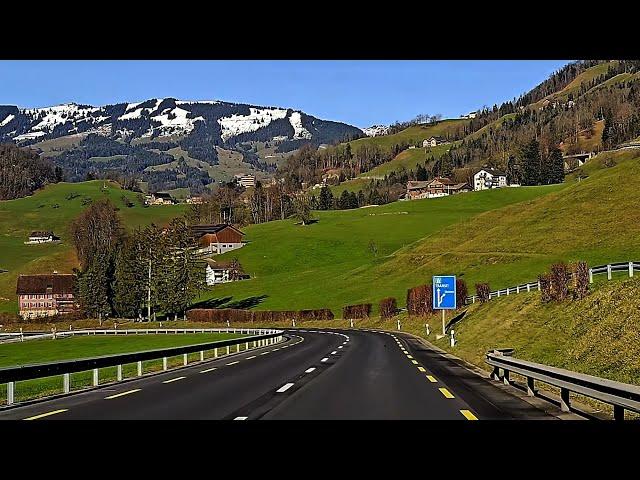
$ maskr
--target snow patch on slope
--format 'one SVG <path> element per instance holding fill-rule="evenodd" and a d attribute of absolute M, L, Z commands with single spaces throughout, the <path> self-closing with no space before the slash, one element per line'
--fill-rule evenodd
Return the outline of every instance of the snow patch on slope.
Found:
<path fill-rule="evenodd" d="M 270 109 L 250 107 L 250 115 L 241 115 L 235 114 L 229 117 L 224 117 L 217 120 L 220 125 L 222 130 L 222 138 L 225 142 L 230 138 L 243 133 L 255 131 L 270 124 L 273 120 L 285 118 L 287 113 L 287 109 Z"/>
<path fill-rule="evenodd" d="M 2 127 L 6 125 L 14 119 L 16 117 L 12 114 L 10 114 L 1 122 L 0 123 L 0 127 Z"/>
<path fill-rule="evenodd" d="M 388 126 L 380 125 L 373 125 L 373 126 L 366 128 L 362 129 L 363 133 L 369 137 L 373 137 L 382 135 L 386 135 L 388 132 L 389 128 Z"/>
<path fill-rule="evenodd" d="M 312 134 L 302 125 L 301 112 L 293 112 L 289 119 L 291 124 L 294 129 L 295 133 L 294 134 L 294 138 L 299 139 L 312 139 Z"/>

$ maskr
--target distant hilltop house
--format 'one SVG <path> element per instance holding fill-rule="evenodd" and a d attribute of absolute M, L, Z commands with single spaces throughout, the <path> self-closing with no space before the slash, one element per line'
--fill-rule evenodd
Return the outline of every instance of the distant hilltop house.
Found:
<path fill-rule="evenodd" d="M 250 278 L 244 271 L 240 263 L 233 261 L 224 262 L 211 259 L 205 259 L 206 265 L 205 280 L 207 285 L 212 286 L 218 284 L 231 282 Z"/>
<path fill-rule="evenodd" d="M 145 204 L 150 205 L 173 205 L 178 202 L 168 193 L 164 192 L 159 192 L 157 193 L 153 193 L 145 196 Z"/>
<path fill-rule="evenodd" d="M 246 243 L 242 241 L 244 233 L 230 224 L 214 224 L 210 225 L 196 225 L 191 227 L 191 231 L 196 238 L 199 246 L 198 253 L 203 254 L 220 254 L 243 247 Z"/>
<path fill-rule="evenodd" d="M 237 174 L 235 175 L 234 176 L 234 180 L 240 185 L 246 188 L 247 187 L 255 187 L 256 182 L 256 178 L 255 175 L 249 174 Z"/>
<path fill-rule="evenodd" d="M 407 184 L 407 190 L 405 198 L 410 200 L 441 197 L 471 191 L 471 187 L 466 183 L 458 183 L 446 177 L 438 177 L 427 181 L 409 181 Z"/>
<path fill-rule="evenodd" d="M 187 196 L 186 203 L 189 204 L 203 204 L 204 202 L 204 198 L 201 196 L 189 196 L 188 198 Z"/>
<path fill-rule="evenodd" d="M 76 276 L 71 274 L 55 274 L 18 275 L 16 292 L 19 300 L 19 314 L 24 319 L 43 317 L 72 313 L 78 308 L 74 296 L 74 288 Z"/>
<path fill-rule="evenodd" d="M 477 111 L 472 111 L 465 115 L 461 115 L 461 118 L 466 119 L 473 119 L 477 117 Z"/>
<path fill-rule="evenodd" d="M 26 244 L 32 244 L 51 243 L 56 242 L 61 239 L 55 235 L 52 231 L 34 231 L 29 234 L 28 241 L 24 242 Z"/>
<path fill-rule="evenodd" d="M 474 187 L 475 191 L 490 189 L 495 188 L 500 188 L 508 186 L 506 173 L 489 167 L 484 167 L 475 173 L 473 177 Z"/>
<path fill-rule="evenodd" d="M 447 142 L 442 137 L 434 136 L 433 136 L 428 139 L 423 140 L 422 144 L 423 148 L 430 147 L 434 147 L 442 144 Z"/>

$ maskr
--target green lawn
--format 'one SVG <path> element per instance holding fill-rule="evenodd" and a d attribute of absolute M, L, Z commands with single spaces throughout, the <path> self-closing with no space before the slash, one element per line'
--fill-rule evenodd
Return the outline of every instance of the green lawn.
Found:
<path fill-rule="evenodd" d="M 426 281 L 433 272 L 421 271 L 419 263 L 396 270 L 386 268 L 401 252 L 408 251 L 421 239 L 443 232 L 456 242 L 457 224 L 482 213 L 516 203 L 526 202 L 562 189 L 560 186 L 528 187 L 469 193 L 444 198 L 399 202 L 383 206 L 344 211 L 314 212 L 319 222 L 306 226 L 296 225 L 292 219 L 245 227 L 249 244 L 243 248 L 223 255 L 223 259 L 238 258 L 251 279 L 215 287 L 203 299 L 214 298 L 228 303 L 246 300 L 246 304 L 256 304 L 256 308 L 279 310 L 285 309 L 330 308 L 337 314 L 345 304 L 367 301 L 377 302 L 386 295 L 395 295 L 403 305 L 407 288 Z"/>
<path fill-rule="evenodd" d="M 53 339 L 34 340 L 16 343 L 0 344 L 0 367 L 4 367 L 94 357 L 115 354 L 128 353 L 218 341 L 242 337 L 244 335 L 229 333 L 200 333 L 196 334 L 158 334 L 115 336 L 110 335 L 82 336 Z"/>
<path fill-rule="evenodd" d="M 0 312 L 15 312 L 17 308 L 17 299 L 15 293 L 17 276 L 21 273 L 47 273 L 56 270 L 61 273 L 70 273 L 76 262 L 73 246 L 69 240 L 68 229 L 70 222 L 80 214 L 87 206 L 82 204 L 85 198 L 96 200 L 108 197 L 120 210 L 120 214 L 127 229 L 155 222 L 161 224 L 167 223 L 170 219 L 186 211 L 187 205 L 143 207 L 138 201 L 136 192 L 122 190 L 116 183 L 99 181 L 77 183 L 62 183 L 49 186 L 31 196 L 19 199 L 0 202 L 0 269 L 8 270 L 8 273 L 0 273 Z M 24 245 L 29 233 L 34 230 L 53 230 L 55 234 L 61 237 L 62 244 Z M 135 205 L 129 208 L 124 205 L 122 194 L 130 199 Z M 78 195 L 67 201 L 67 195 Z"/>

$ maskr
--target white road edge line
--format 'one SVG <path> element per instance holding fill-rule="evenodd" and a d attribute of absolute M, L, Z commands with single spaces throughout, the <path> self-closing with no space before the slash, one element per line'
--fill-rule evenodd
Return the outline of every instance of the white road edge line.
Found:
<path fill-rule="evenodd" d="M 275 391 L 278 393 L 282 393 L 286 391 L 294 385 L 294 383 L 288 383 L 284 385 L 277 390 Z"/>
<path fill-rule="evenodd" d="M 316 368 L 315 367 L 311 367 L 310 369 L 309 367 L 306 371 L 305 369 L 305 373 L 309 373 L 313 372 Z"/>

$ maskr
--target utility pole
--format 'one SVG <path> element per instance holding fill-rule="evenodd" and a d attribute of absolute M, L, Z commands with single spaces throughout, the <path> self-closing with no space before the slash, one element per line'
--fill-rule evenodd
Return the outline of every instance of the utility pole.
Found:
<path fill-rule="evenodd" d="M 151 257 L 151 248 L 149 251 L 150 256 L 149 254 L 148 276 L 148 292 L 147 299 L 148 303 L 147 307 L 148 317 L 148 321 L 151 321 L 151 268 L 152 270 L 151 264 L 152 266 Z"/>

